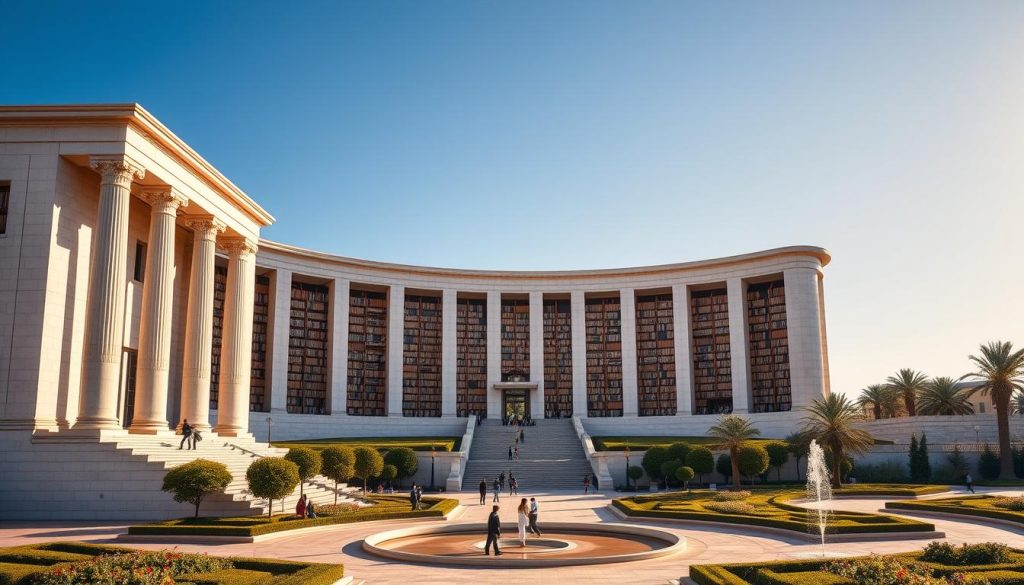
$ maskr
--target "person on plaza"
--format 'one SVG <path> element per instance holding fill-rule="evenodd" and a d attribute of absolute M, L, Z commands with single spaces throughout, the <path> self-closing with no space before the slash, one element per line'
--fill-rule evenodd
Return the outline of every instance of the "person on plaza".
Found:
<path fill-rule="evenodd" d="M 964 479 L 966 487 L 972 494 L 976 493 L 973 487 L 973 479 L 970 473 L 966 473 Z"/>
<path fill-rule="evenodd" d="M 481 479 L 479 486 L 480 501 L 480 505 L 484 505 L 486 502 L 487 484 L 485 479 Z"/>
<path fill-rule="evenodd" d="M 498 479 L 495 479 L 493 483 L 493 495 L 492 502 L 500 502 L 501 484 Z"/>
<path fill-rule="evenodd" d="M 410 489 L 409 496 L 412 511 L 418 509 L 418 497 L 419 493 L 417 487 L 415 483 L 413 483 Z"/>
<path fill-rule="evenodd" d="M 513 455 L 513 459 L 516 461 L 520 460 L 519 459 L 519 451 L 518 446 L 514 448 Z"/>
<path fill-rule="evenodd" d="M 506 477 L 504 471 L 502 471 L 499 475 L 498 479 L 499 481 L 500 487 L 503 491 L 505 484 Z"/>
<path fill-rule="evenodd" d="M 591 482 L 589 474 L 585 474 L 583 479 L 584 493 L 588 495 Z"/>
<path fill-rule="evenodd" d="M 508 459 L 510 462 L 513 458 L 513 449 L 511 445 L 508 450 Z"/>
<path fill-rule="evenodd" d="M 318 518 L 314 508 L 314 505 L 311 499 L 308 499 L 306 509 L 306 517 L 309 519 L 313 519 Z"/>
<path fill-rule="evenodd" d="M 493 505 L 491 513 L 488 518 L 487 527 L 487 538 L 485 544 L 485 555 L 489 556 L 491 546 L 493 545 L 495 556 L 499 556 L 502 554 L 499 549 L 498 542 L 500 535 L 500 519 L 498 515 L 499 505 Z"/>
<path fill-rule="evenodd" d="M 522 548 L 526 546 L 527 529 L 529 508 L 528 503 L 526 498 L 522 498 L 517 510 L 518 534 Z"/>
<path fill-rule="evenodd" d="M 183 450 L 183 445 L 188 444 L 189 446 L 189 450 L 193 450 L 195 447 L 195 443 L 192 439 L 193 429 L 186 418 L 184 419 L 182 427 L 182 434 L 183 438 L 179 444 L 179 450 Z"/>
<path fill-rule="evenodd" d="M 538 537 L 542 535 L 537 525 L 537 521 L 539 513 L 539 507 L 535 498 L 531 497 L 530 499 L 529 518 L 529 526 L 530 532 Z"/>
<path fill-rule="evenodd" d="M 306 518 L 307 504 L 305 495 L 302 495 L 296 505 L 295 512 L 297 516 L 302 519 Z"/>
<path fill-rule="evenodd" d="M 512 476 L 510 479 L 510 495 L 518 495 L 518 480 Z"/>

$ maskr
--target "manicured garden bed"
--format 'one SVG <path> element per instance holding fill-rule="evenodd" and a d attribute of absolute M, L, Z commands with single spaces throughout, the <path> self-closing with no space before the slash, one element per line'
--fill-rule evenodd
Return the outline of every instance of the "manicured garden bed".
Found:
<path fill-rule="evenodd" d="M 808 513 L 806 509 L 786 502 L 804 497 L 804 492 L 794 491 L 762 490 L 751 492 L 729 492 L 707 491 L 675 492 L 650 496 L 636 496 L 613 500 L 612 505 L 629 516 L 665 519 L 677 519 L 741 524 L 783 529 L 803 533 L 808 533 Z M 828 534 L 848 534 L 890 532 L 931 532 L 935 530 L 932 524 L 889 515 L 836 511 L 829 518 Z"/>
<path fill-rule="evenodd" d="M 185 518 L 129 527 L 128 534 L 134 536 L 153 535 L 251 537 L 283 531 L 356 522 L 418 518 L 443 518 L 459 505 L 458 500 L 426 497 L 421 500 L 421 505 L 428 507 L 415 511 L 411 510 L 408 498 L 401 496 L 367 496 L 375 502 L 373 506 L 344 510 L 332 515 L 323 515 L 314 519 L 302 519 L 293 514 L 282 514 L 271 517 L 259 516 L 220 518 Z"/>
<path fill-rule="evenodd" d="M 850 497 L 865 496 L 869 497 L 880 496 L 885 496 L 911 498 L 924 495 L 942 493 L 949 490 L 949 486 L 943 485 L 866 483 L 868 484 L 848 484 L 837 490 L 833 490 L 833 495 L 841 497 Z"/>
<path fill-rule="evenodd" d="M 980 495 L 926 500 L 924 501 L 887 502 L 885 507 L 889 509 L 919 511 L 975 516 L 996 519 L 1024 524 L 1024 498 L 1010 498 L 986 495 Z"/>
<path fill-rule="evenodd" d="M 690 578 L 700 585 L 851 585 L 859 582 L 855 579 L 825 570 L 832 560 L 779 561 L 755 563 L 695 565 L 690 567 Z M 924 551 L 872 557 L 861 557 L 839 561 L 847 566 L 861 562 L 870 563 L 876 570 L 888 561 L 911 567 L 911 572 L 930 572 L 934 578 L 957 580 L 960 573 L 968 583 L 979 582 L 1001 585 L 1019 584 L 1024 583 L 1024 551 L 1008 548 L 1008 557 L 1003 561 L 980 564 L 958 564 L 951 562 L 928 561 Z M 901 583 L 919 583 L 904 571 Z M 876 574 L 875 582 L 881 582 L 882 577 Z"/>
<path fill-rule="evenodd" d="M 60 583 L 89 583 L 98 581 L 102 571 L 115 567 L 141 568 L 151 581 L 132 581 L 159 584 L 166 575 L 179 585 L 329 585 L 343 578 L 343 565 L 311 563 L 266 559 L 230 557 L 225 558 L 183 554 L 173 551 L 138 551 L 128 548 L 73 542 L 59 542 L 0 549 L 0 584 L 31 585 L 50 574 L 51 583 L 57 574 L 62 574 Z"/>
<path fill-rule="evenodd" d="M 349 447 L 364 446 L 375 448 L 382 451 L 398 447 L 406 447 L 415 451 L 428 452 L 433 450 L 451 452 L 459 449 L 462 437 L 349 437 L 345 438 L 330 438 L 287 441 L 274 441 L 272 446 L 285 448 L 304 447 L 320 450 L 333 446 L 345 446 Z"/>
<path fill-rule="evenodd" d="M 595 451 L 623 451 L 628 443 L 629 449 L 637 451 L 643 451 L 653 446 L 669 447 L 673 443 L 681 442 L 693 445 L 712 445 L 720 440 L 713 437 L 703 436 L 591 436 Z M 782 439 L 760 438 L 750 440 L 751 443 L 758 444 Z M 875 443 L 880 445 L 893 444 L 891 441 L 876 439 Z"/>

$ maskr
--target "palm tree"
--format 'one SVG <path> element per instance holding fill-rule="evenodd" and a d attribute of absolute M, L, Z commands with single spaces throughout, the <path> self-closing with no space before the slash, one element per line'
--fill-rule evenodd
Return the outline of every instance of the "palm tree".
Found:
<path fill-rule="evenodd" d="M 806 408 L 807 413 L 803 419 L 805 432 L 831 451 L 833 466 L 833 486 L 837 488 L 841 486 L 841 465 L 846 453 L 855 454 L 864 454 L 874 443 L 872 436 L 866 431 L 857 427 L 857 423 L 862 422 L 864 418 L 862 411 L 843 394 L 832 393 L 827 396 L 815 400 L 813 404 Z"/>
<path fill-rule="evenodd" d="M 717 423 L 708 429 L 707 434 L 719 440 L 714 446 L 718 448 L 729 450 L 732 467 L 732 480 L 734 489 L 741 489 L 738 462 L 738 448 L 746 441 L 760 435 L 760 431 L 756 428 L 746 419 L 736 415 L 728 414 L 722 416 Z"/>
<path fill-rule="evenodd" d="M 930 381 L 917 397 L 918 413 L 924 415 L 966 415 L 974 413 L 974 408 L 970 401 L 970 393 L 959 388 L 956 381 L 949 377 L 937 377 Z"/>
<path fill-rule="evenodd" d="M 918 372 L 908 368 L 900 369 L 895 376 L 891 376 L 887 378 L 887 384 L 892 390 L 902 396 L 905 403 L 907 412 L 909 416 L 916 416 L 916 397 L 926 386 L 928 382 L 928 378 L 924 373 Z"/>
<path fill-rule="evenodd" d="M 875 420 L 883 418 L 883 415 L 891 415 L 898 410 L 897 395 L 891 388 L 883 384 L 874 384 L 862 389 L 857 401 L 861 407 L 871 406 Z"/>
<path fill-rule="evenodd" d="M 1015 391 L 1024 391 L 1024 349 L 1015 352 L 1011 342 L 997 341 L 980 346 L 980 356 L 970 355 L 969 359 L 976 365 L 977 371 L 965 375 L 960 379 L 971 379 L 982 383 L 972 391 L 989 394 L 995 405 L 996 410 L 1000 457 L 1000 479 L 1014 479 L 1014 470 L 1009 429 L 1009 413 L 1010 401 Z"/>

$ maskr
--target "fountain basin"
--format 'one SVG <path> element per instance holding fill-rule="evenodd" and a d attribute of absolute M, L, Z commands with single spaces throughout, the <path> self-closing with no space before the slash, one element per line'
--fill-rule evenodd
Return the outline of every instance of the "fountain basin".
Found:
<path fill-rule="evenodd" d="M 388 531 L 372 535 L 363 540 L 362 549 L 379 557 L 414 563 L 503 568 L 524 568 L 566 566 L 629 562 L 673 555 L 686 549 L 685 538 L 660 529 L 623 524 L 599 523 L 541 522 L 543 536 L 528 538 L 526 547 L 521 547 L 516 535 L 516 526 L 510 523 L 502 526 L 501 556 L 485 556 L 483 549 L 487 526 L 483 524 L 469 524 L 412 527 Z"/>

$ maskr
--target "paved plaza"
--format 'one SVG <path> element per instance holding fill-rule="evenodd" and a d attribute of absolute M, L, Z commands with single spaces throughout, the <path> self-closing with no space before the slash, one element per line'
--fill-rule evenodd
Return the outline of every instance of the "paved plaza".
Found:
<path fill-rule="evenodd" d="M 671 557 L 628 563 L 545 569 L 493 569 L 437 567 L 405 564 L 373 557 L 361 551 L 360 542 L 367 535 L 411 524 L 408 520 L 334 526 L 308 533 L 284 536 L 260 543 L 220 545 L 179 545 L 182 551 L 229 555 L 277 558 L 311 562 L 344 563 L 347 574 L 370 585 L 389 584 L 467 584 L 519 582 L 542 583 L 622 583 L 655 584 L 676 583 L 687 576 L 691 564 L 787 559 L 805 557 L 819 547 L 796 537 L 770 535 L 742 526 L 731 528 L 662 522 L 630 521 L 639 524 L 656 526 L 687 538 L 687 551 Z M 126 529 L 124 524 L 5 523 L 0 530 L 0 547 L 60 540 L 76 540 L 118 544 L 114 539 Z M 546 521 L 589 522 L 620 522 L 607 507 L 610 501 L 608 494 L 584 494 L 567 492 L 535 493 L 524 491 L 519 496 L 537 497 L 541 506 L 540 526 Z M 994 541 L 1024 548 L 1024 529 L 987 525 L 985 520 L 952 520 L 928 518 L 953 543 Z M 906 540 L 829 544 L 828 550 L 848 554 L 889 553 L 916 550 L 927 541 Z M 481 506 L 475 493 L 456 494 L 464 508 L 450 521 L 456 523 L 483 523 L 490 508 L 490 494 L 486 505 Z M 835 502 L 836 509 L 876 513 L 884 504 L 884 500 L 877 499 L 842 499 Z M 502 497 L 503 520 L 510 522 L 514 519 L 515 498 Z M 139 544 L 143 548 L 157 549 L 175 546 L 170 541 L 165 544 Z M 1019 492 L 993 490 L 984 493 L 1015 494 Z M 931 497 L 949 497 L 948 493 Z"/>

